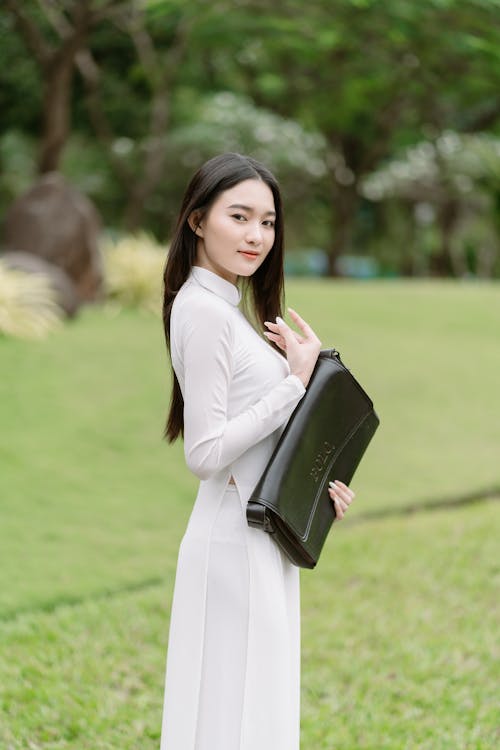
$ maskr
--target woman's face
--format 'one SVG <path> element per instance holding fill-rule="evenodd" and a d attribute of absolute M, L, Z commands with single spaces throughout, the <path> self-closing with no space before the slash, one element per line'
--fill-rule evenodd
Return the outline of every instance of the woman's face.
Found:
<path fill-rule="evenodd" d="M 275 234 L 275 209 L 273 193 L 266 183 L 258 179 L 248 179 L 221 193 L 197 226 L 196 211 L 191 216 L 189 222 L 198 237 L 196 264 L 213 272 L 235 284 L 238 276 L 251 276 L 263 262 L 273 246 Z"/>

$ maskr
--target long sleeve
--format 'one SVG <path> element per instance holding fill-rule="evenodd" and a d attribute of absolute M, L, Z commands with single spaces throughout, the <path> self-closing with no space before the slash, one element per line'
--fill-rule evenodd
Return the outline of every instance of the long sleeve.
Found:
<path fill-rule="evenodd" d="M 208 305 L 203 312 L 183 321 L 181 336 L 184 370 L 184 447 L 186 462 L 190 470 L 201 479 L 206 479 L 238 458 L 248 449 L 283 425 L 288 419 L 305 392 L 305 387 L 298 377 L 290 374 L 270 389 L 268 393 L 233 418 L 228 419 L 228 394 L 233 372 L 233 355 L 235 344 L 235 334 L 233 321 L 222 305 Z"/>

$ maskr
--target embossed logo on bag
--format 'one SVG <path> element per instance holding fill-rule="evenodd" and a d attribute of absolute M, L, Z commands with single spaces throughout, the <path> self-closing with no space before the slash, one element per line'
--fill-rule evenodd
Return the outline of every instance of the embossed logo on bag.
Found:
<path fill-rule="evenodd" d="M 324 467 L 327 462 L 329 457 L 334 450 L 336 446 L 325 441 L 320 452 L 319 452 L 314 461 L 310 474 L 310 475 L 316 483 L 321 477 Z"/>

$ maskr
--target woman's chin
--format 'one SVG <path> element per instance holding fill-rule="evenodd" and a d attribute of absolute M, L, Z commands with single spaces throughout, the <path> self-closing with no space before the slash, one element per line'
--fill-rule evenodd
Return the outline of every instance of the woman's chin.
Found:
<path fill-rule="evenodd" d="M 236 271 L 237 275 L 240 276 L 248 277 L 254 274 L 257 269 L 258 269 L 263 262 L 259 259 L 260 260 L 251 261 L 243 258 L 238 264 L 238 268 Z"/>

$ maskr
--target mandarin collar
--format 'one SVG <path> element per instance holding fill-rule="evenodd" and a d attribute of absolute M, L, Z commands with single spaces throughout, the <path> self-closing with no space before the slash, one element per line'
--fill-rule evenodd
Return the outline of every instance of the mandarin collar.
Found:
<path fill-rule="evenodd" d="M 239 304 L 241 297 L 241 293 L 237 286 L 221 277 L 217 274 L 209 270 L 199 266 L 193 266 L 190 273 L 190 277 L 200 284 L 205 288 L 221 297 L 234 306 Z"/>

